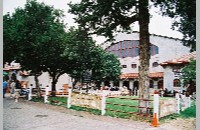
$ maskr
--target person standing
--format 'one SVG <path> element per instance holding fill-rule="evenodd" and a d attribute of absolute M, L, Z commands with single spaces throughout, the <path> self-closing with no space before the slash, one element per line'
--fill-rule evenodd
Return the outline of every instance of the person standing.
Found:
<path fill-rule="evenodd" d="M 16 84 L 14 80 L 11 80 L 10 87 L 10 98 L 12 98 L 14 93 L 14 91 Z"/>
<path fill-rule="evenodd" d="M 16 80 L 15 82 L 15 86 L 14 91 L 15 102 L 19 102 L 18 101 L 20 95 L 21 89 L 21 85 L 19 81 L 20 80 Z"/>
<path fill-rule="evenodd" d="M 5 96 L 6 90 L 8 86 L 8 83 L 5 79 L 3 82 L 3 98 L 5 98 Z"/>

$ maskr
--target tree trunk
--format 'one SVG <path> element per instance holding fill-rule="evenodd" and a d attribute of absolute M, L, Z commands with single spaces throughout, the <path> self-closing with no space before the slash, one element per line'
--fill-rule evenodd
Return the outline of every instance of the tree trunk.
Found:
<path fill-rule="evenodd" d="M 148 99 L 150 98 L 149 89 L 149 76 L 148 78 L 149 70 L 150 50 L 149 32 L 149 15 L 148 4 L 148 0 L 139 0 L 139 22 L 140 40 L 139 57 L 140 57 L 139 62 L 140 60 L 139 73 L 139 98 L 144 99 Z M 139 102 L 139 106 L 142 107 L 149 107 L 149 103 L 146 101 L 140 100 Z M 139 111 L 141 113 L 148 113 L 147 109 L 143 108 L 140 108 Z"/>
<path fill-rule="evenodd" d="M 56 96 L 56 86 L 57 80 L 54 75 L 52 78 L 52 88 L 51 92 L 52 90 L 51 96 L 54 97 Z"/>
<path fill-rule="evenodd" d="M 72 92 L 75 87 L 78 81 L 76 78 L 75 79 L 72 86 Z"/>
<path fill-rule="evenodd" d="M 35 83 L 37 91 L 37 97 L 40 98 L 41 98 L 41 91 L 38 78 L 39 75 L 35 74 L 34 79 L 35 79 Z"/>

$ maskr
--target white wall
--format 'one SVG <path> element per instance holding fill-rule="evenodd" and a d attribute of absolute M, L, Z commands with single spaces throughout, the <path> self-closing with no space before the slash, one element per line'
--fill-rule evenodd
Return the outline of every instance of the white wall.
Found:
<path fill-rule="evenodd" d="M 56 90 L 58 91 L 62 91 L 59 89 L 62 89 L 63 84 L 70 84 L 71 86 L 71 78 L 66 74 L 64 74 L 60 76 L 56 85 Z M 51 78 L 47 72 L 43 72 L 42 75 L 41 74 L 38 78 L 39 80 L 39 84 L 43 84 L 42 85 L 41 87 L 43 88 L 47 86 L 47 85 L 50 86 L 51 86 L 52 79 Z M 29 87 L 31 83 L 32 85 L 33 83 L 33 88 L 35 88 L 35 81 L 34 76 L 30 76 L 24 77 L 19 76 L 19 79 L 25 81 L 29 81 L 28 84 Z"/>
<path fill-rule="evenodd" d="M 158 67 L 152 67 L 152 63 L 155 62 L 161 63 L 165 61 L 180 57 L 181 56 L 185 54 L 188 54 L 190 50 L 190 48 L 183 46 L 183 45 L 179 39 L 174 39 L 170 37 L 167 37 L 155 35 L 150 35 L 150 40 L 151 44 L 153 44 L 159 47 L 159 54 L 157 54 L 153 56 L 151 56 L 150 63 L 150 72 L 162 72 L 164 71 L 163 67 L 159 65 Z M 139 60 L 139 56 L 131 58 L 132 57 L 120 58 L 119 59 L 122 65 L 127 65 L 127 68 L 122 69 L 122 73 L 136 73 L 138 72 Z M 139 33 L 128 34 L 124 33 L 118 33 L 120 34 L 116 35 L 114 43 L 116 43 L 120 41 L 129 40 L 139 40 Z M 104 49 L 110 46 L 111 42 L 107 42 L 103 44 L 102 45 L 102 46 Z M 132 63 L 137 64 L 137 69 L 130 68 Z"/>

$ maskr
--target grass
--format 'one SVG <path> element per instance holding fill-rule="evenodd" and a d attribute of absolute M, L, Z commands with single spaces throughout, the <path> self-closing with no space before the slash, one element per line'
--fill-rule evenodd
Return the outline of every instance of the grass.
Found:
<path fill-rule="evenodd" d="M 196 104 L 193 104 L 192 106 L 188 108 L 181 112 L 180 111 L 180 116 L 183 118 L 190 118 L 191 117 L 196 118 Z"/>
<path fill-rule="evenodd" d="M 70 109 L 72 109 L 78 111 L 85 111 L 95 115 L 101 115 L 101 110 L 93 109 L 84 107 L 76 106 L 72 105 Z"/>
<path fill-rule="evenodd" d="M 114 117 L 125 118 L 129 118 L 134 115 L 130 114 L 127 113 L 130 112 L 136 112 L 139 110 L 135 107 L 128 107 L 113 105 L 114 104 L 121 104 L 126 105 L 137 106 L 138 102 L 137 100 L 126 100 L 118 98 L 107 98 L 106 101 L 108 103 L 112 103 L 110 104 L 106 104 L 106 109 L 108 109 L 106 112 L 106 115 Z M 123 96 L 123 98 L 130 98 L 130 96 Z M 115 112 L 117 110 L 121 111 L 123 112 Z M 116 110 L 114 111 L 109 111 L 110 108 L 112 110 Z M 128 112 L 126 113 L 122 113 L 124 112 Z"/>
<path fill-rule="evenodd" d="M 36 102 L 44 102 L 44 98 L 43 97 L 39 98 L 37 97 L 33 97 L 31 100 L 31 101 Z"/>

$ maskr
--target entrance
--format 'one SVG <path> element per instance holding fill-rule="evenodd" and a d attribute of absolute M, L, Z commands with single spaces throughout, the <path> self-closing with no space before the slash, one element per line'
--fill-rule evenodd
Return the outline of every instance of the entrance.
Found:
<path fill-rule="evenodd" d="M 126 86 L 128 90 L 129 88 L 130 90 L 129 86 L 129 81 L 124 81 L 123 84 L 123 86 Z"/>
<path fill-rule="evenodd" d="M 161 81 L 158 81 L 158 89 L 163 89 L 163 80 L 159 80 Z"/>
<path fill-rule="evenodd" d="M 138 91 L 139 87 L 139 81 L 135 81 L 133 86 L 133 90 L 137 89 Z"/>

